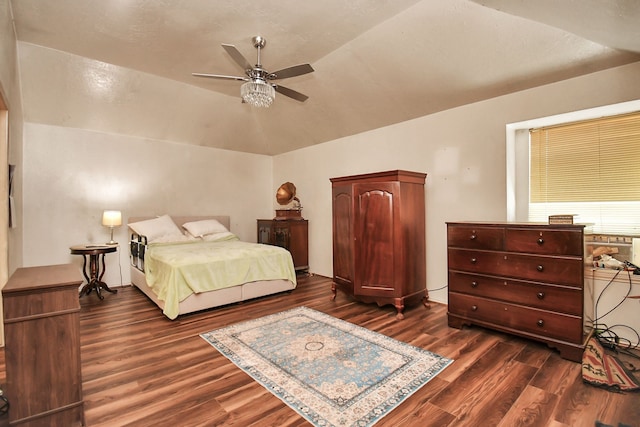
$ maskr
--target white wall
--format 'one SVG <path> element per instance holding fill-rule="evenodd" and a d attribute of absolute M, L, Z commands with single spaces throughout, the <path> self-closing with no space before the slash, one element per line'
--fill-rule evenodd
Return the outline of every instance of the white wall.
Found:
<path fill-rule="evenodd" d="M 8 109 L 8 147 L 1 147 L 6 151 L 9 164 L 18 165 L 17 173 L 14 177 L 14 186 L 13 191 L 16 215 L 19 219 L 22 213 L 22 177 L 21 173 L 22 157 L 23 124 L 22 103 L 18 68 L 16 40 L 13 28 L 11 8 L 8 0 L 0 0 L 0 89 Z M 14 228 L 8 229 L 8 236 L 3 236 L 0 244 L 5 252 L 8 243 L 8 268 L 10 275 L 22 262 L 22 230 L 20 220 Z M 3 263 L 7 253 L 2 253 Z M 3 282 L 0 286 L 4 286 Z"/>
<path fill-rule="evenodd" d="M 270 157 L 83 130 L 26 123 L 24 130 L 24 213 L 23 218 L 24 266 L 42 265 L 72 262 L 82 267 L 82 257 L 69 255 L 69 247 L 76 244 L 108 242 L 109 230 L 101 225 L 102 211 L 106 209 L 122 210 L 124 223 L 131 216 L 171 214 L 183 215 L 218 214 L 231 216 L 231 230 L 243 240 L 256 242 L 256 218 L 272 216 L 270 208 L 273 195 L 271 189 L 272 161 Z M 130 283 L 128 264 L 128 234 L 126 225 L 115 229 L 114 237 L 121 245 L 119 256 L 107 255 L 105 282 L 111 285 Z"/>
<path fill-rule="evenodd" d="M 16 39 L 13 29 L 11 6 L 8 0 L 0 0 L 0 92 L 8 111 L 0 112 L 0 131 L 4 133 L 0 138 L 0 144 L 2 164 L 0 168 L 2 176 L 6 178 L 8 164 L 22 165 L 22 133 L 23 127 L 22 104 L 17 61 Z M 22 262 L 22 230 L 20 222 L 13 228 L 8 228 L 6 210 L 0 216 L 1 227 L 0 234 L 0 288 L 4 287 L 8 278 Z M 19 168 L 13 180 L 13 192 L 15 212 L 18 218 L 22 215 L 22 177 Z M 6 201 L 7 179 L 1 178 L 0 183 L 2 187 L 2 199 Z M 3 325 L 0 323 L 0 346 L 4 345 Z M 2 298 L 0 294 L 0 318 L 3 318 L 2 309 Z"/>
<path fill-rule="evenodd" d="M 303 207 L 303 214 L 310 222 L 310 271 L 332 277 L 332 253 L 330 177 L 395 169 L 406 169 L 427 173 L 426 198 L 427 220 L 427 288 L 432 289 L 446 286 L 446 221 L 469 220 L 503 221 L 506 217 L 506 171 L 505 126 L 510 123 L 640 98 L 640 62 L 625 66 L 469 105 L 270 158 L 261 156 L 44 125 L 26 124 L 24 134 L 24 265 L 82 261 L 69 255 L 68 246 L 79 243 L 105 240 L 109 233 L 99 224 L 102 209 L 121 209 L 125 217 L 144 214 L 187 213 L 231 214 L 234 229 L 244 240 L 255 241 L 255 218 L 272 217 L 276 208 L 275 191 L 285 181 L 295 182 Z M 120 283 L 111 259 L 106 278 L 109 284 Z M 446 302 L 446 290 L 430 293 L 432 300 Z M 118 241 L 125 242 L 127 238 L 124 227 L 117 230 Z M 126 268 L 127 252 L 120 253 L 122 266 Z M 129 283 L 128 273 L 123 267 L 123 283 Z"/>
<path fill-rule="evenodd" d="M 329 179 L 333 177 L 395 169 L 404 169 L 427 173 L 426 197 L 427 227 L 427 289 L 441 288 L 447 284 L 446 221 L 471 220 L 502 221 L 506 220 L 506 125 L 510 123 L 631 100 L 640 98 L 640 62 L 621 67 L 457 108 L 388 127 L 299 150 L 274 157 L 274 189 L 282 182 L 291 181 L 296 185 L 304 208 L 303 214 L 309 221 L 310 271 L 332 277 L 331 195 Z M 447 303 L 446 290 L 429 293 L 432 300 Z"/>

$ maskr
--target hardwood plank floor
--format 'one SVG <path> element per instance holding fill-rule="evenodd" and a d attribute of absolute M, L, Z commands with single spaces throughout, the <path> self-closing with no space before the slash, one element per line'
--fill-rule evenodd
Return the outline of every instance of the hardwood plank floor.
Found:
<path fill-rule="evenodd" d="M 640 426 L 640 393 L 613 393 L 584 384 L 580 375 L 580 364 L 561 359 L 558 353 L 542 344 L 479 328 L 452 329 L 447 326 L 446 306 L 435 303 L 428 309 L 421 305 L 408 308 L 402 321 L 395 320 L 395 308 L 358 303 L 340 292 L 335 301 L 330 301 L 330 279 L 318 275 L 299 279 L 298 288 L 292 292 L 184 316 L 174 321 L 168 320 L 153 303 L 134 287 L 119 288 L 117 295 L 106 293 L 104 301 L 100 301 L 92 294 L 81 298 L 81 350 L 86 422 L 88 426 L 306 426 L 307 422 L 225 358 L 197 334 L 227 325 L 303 305 L 454 359 L 456 361 L 379 422 L 376 426 L 594 426 L 596 420 L 612 425 Z M 4 350 L 0 354 L 0 384 L 5 382 Z M 0 426 L 9 425 L 5 414 L 0 419 Z"/>

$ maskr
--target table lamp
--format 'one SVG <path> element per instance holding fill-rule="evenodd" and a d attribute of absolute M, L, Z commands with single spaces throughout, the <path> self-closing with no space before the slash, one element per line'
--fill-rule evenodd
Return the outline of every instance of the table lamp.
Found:
<path fill-rule="evenodd" d="M 116 226 L 122 226 L 122 216 L 120 211 L 114 210 L 104 210 L 102 218 L 102 225 L 110 228 L 110 241 L 106 244 L 111 245 L 116 245 L 117 243 L 113 238 L 113 231 Z"/>

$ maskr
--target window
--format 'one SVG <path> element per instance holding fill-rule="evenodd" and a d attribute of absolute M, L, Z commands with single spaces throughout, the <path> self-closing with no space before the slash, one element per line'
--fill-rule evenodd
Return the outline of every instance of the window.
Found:
<path fill-rule="evenodd" d="M 592 223 L 594 232 L 611 234 L 640 235 L 640 112 L 539 128 L 530 130 L 529 204 L 528 221 L 546 222 L 550 214 L 577 214 L 576 222 Z"/>

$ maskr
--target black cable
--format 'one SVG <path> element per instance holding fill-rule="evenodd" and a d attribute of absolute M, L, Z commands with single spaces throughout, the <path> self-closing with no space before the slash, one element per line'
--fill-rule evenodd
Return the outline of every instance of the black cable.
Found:
<path fill-rule="evenodd" d="M 595 331 L 597 339 L 600 341 L 602 345 L 612 349 L 617 348 L 617 349 L 624 348 L 631 350 L 638 348 L 640 344 L 640 334 L 633 328 L 627 325 L 620 324 L 614 325 L 610 327 L 605 324 L 597 322 L 608 315 L 624 303 L 628 298 L 632 290 L 632 281 L 631 274 L 627 270 L 629 287 L 626 294 L 619 303 L 602 316 L 598 316 L 597 312 L 601 297 L 619 274 L 621 270 L 618 270 L 614 276 L 604 287 L 598 296 L 594 309 L 594 318 L 592 321 L 592 327 Z M 632 344 L 631 340 L 621 337 L 611 329 L 624 327 L 632 331 L 638 339 L 638 344 Z"/>
<path fill-rule="evenodd" d="M 631 340 L 623 337 L 618 336 L 613 330 L 615 328 L 627 328 L 635 334 L 637 338 L 636 342 L 640 342 L 640 334 L 633 328 L 627 325 L 621 324 L 617 324 L 612 326 L 608 327 L 609 332 L 614 335 L 614 340 L 615 344 L 623 344 L 622 346 L 629 349 L 634 349 L 638 348 L 640 344 L 633 344 Z"/>
<path fill-rule="evenodd" d="M 614 310 L 620 305 L 621 305 L 629 294 L 631 290 L 631 285 L 627 294 L 624 299 L 605 314 L 599 317 L 597 314 L 597 310 L 600 300 L 600 299 L 605 292 L 608 288 L 618 276 L 621 270 L 617 270 L 616 274 L 609 281 L 602 290 L 596 301 L 595 308 L 594 306 L 594 311 L 595 317 L 594 322 L 597 322 L 599 319 L 604 317 L 609 314 Z"/>
<path fill-rule="evenodd" d="M 612 330 L 615 328 L 626 328 L 632 331 L 636 336 L 639 342 L 640 340 L 640 336 L 637 331 L 628 325 L 618 324 L 612 326 L 608 326 L 604 324 L 598 324 L 597 333 L 597 338 L 603 346 L 613 349 L 616 347 L 625 348 L 631 350 L 638 348 L 639 344 L 633 344 L 631 340 L 620 336 Z"/>
<path fill-rule="evenodd" d="M 0 414 L 4 415 L 5 414 L 9 411 L 10 405 L 9 401 L 4 394 L 1 388 L 0 389 Z"/>

